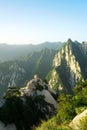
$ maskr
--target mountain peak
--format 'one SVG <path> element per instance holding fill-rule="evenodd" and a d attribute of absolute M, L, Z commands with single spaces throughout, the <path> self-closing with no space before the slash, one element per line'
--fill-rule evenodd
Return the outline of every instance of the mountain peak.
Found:
<path fill-rule="evenodd" d="M 73 41 L 69 38 L 67 41 L 67 43 L 72 43 Z"/>
<path fill-rule="evenodd" d="M 51 72 L 49 77 L 52 77 L 50 78 L 49 79 L 49 83 L 51 87 L 55 89 L 55 90 L 59 92 L 63 91 L 67 93 L 67 92 L 69 93 L 73 93 L 72 90 L 72 89 L 76 84 L 79 81 L 86 77 L 87 75 L 86 71 L 87 67 L 86 61 L 87 61 L 85 56 L 86 54 L 87 51 L 85 49 L 86 47 L 80 48 L 83 46 L 79 43 L 77 42 L 73 42 L 71 39 L 67 39 L 69 40 L 67 41 L 62 49 L 58 51 L 58 52 L 55 56 L 53 60 L 53 70 Z M 84 51 L 85 50 L 85 54 L 84 56 Z M 83 76 L 84 73 L 84 78 Z M 56 86 L 58 87 L 55 87 Z"/>

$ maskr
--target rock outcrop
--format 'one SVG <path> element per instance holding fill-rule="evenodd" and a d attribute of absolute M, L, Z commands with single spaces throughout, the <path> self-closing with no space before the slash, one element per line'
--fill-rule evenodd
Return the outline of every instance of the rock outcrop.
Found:
<path fill-rule="evenodd" d="M 36 75 L 35 74 L 34 79 L 30 80 L 27 84 L 26 87 L 20 89 L 21 96 L 35 96 L 40 95 L 44 96 L 45 101 L 50 104 L 53 105 L 54 108 L 57 108 L 57 103 L 53 96 L 54 95 L 55 97 L 56 94 L 49 86 L 48 84 L 44 82 Z"/>

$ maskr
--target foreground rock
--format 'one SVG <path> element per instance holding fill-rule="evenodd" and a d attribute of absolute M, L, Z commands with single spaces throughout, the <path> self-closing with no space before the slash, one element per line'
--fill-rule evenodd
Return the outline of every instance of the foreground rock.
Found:
<path fill-rule="evenodd" d="M 86 120 L 87 118 L 87 109 L 85 110 L 80 114 L 75 117 L 72 121 L 69 126 L 74 130 L 84 130 L 82 129 L 86 130 L 86 129 L 82 127 L 84 127 L 82 123 L 86 123 L 87 124 L 86 122 L 87 122 L 87 120 L 86 121 L 85 119 L 86 116 Z M 86 125 L 86 126 L 87 126 L 87 125 Z"/>

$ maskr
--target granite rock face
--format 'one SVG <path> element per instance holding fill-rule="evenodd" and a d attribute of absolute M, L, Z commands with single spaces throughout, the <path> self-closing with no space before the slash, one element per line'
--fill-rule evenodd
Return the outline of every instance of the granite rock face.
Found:
<path fill-rule="evenodd" d="M 54 95 L 55 97 L 56 94 L 49 86 L 48 84 L 44 82 L 36 75 L 35 74 L 34 79 L 30 80 L 27 84 L 26 87 L 20 89 L 21 96 L 36 96 L 40 95 L 44 96 L 45 101 L 50 104 L 53 105 L 54 108 L 57 108 L 57 103 L 53 96 Z"/>
<path fill-rule="evenodd" d="M 83 127 L 81 123 L 82 123 L 82 120 L 84 120 L 85 116 L 87 120 L 87 109 L 85 110 L 74 118 L 69 125 L 72 129 L 77 130 L 83 130 L 83 128 L 81 127 Z"/>
<path fill-rule="evenodd" d="M 77 41 L 73 42 L 71 39 L 67 39 L 69 40 L 65 43 L 64 47 L 61 48 L 55 56 L 53 62 L 53 68 L 49 75 L 50 79 L 49 77 L 49 83 L 51 87 L 52 88 L 56 90 L 57 91 L 63 91 L 67 93 L 68 91 L 68 93 L 72 93 L 72 89 L 76 84 L 78 81 L 83 80 L 87 77 L 87 60 L 86 49 L 85 49 L 87 45 L 78 43 Z"/>

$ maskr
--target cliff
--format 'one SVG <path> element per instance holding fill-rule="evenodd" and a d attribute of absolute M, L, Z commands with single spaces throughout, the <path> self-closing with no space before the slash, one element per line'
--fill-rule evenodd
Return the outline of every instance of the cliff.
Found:
<path fill-rule="evenodd" d="M 64 91 L 66 93 L 72 93 L 72 89 L 76 84 L 78 81 L 86 79 L 87 75 L 87 57 L 84 47 L 85 43 L 84 45 L 79 43 L 76 41 L 74 42 L 70 39 L 68 39 L 68 40 L 65 44 L 63 48 L 59 51 L 58 52 L 55 56 L 53 60 L 53 67 L 52 71 L 50 71 L 49 75 L 48 73 L 47 80 L 48 80 L 51 87 L 55 90 L 61 92 L 59 91 Z"/>

